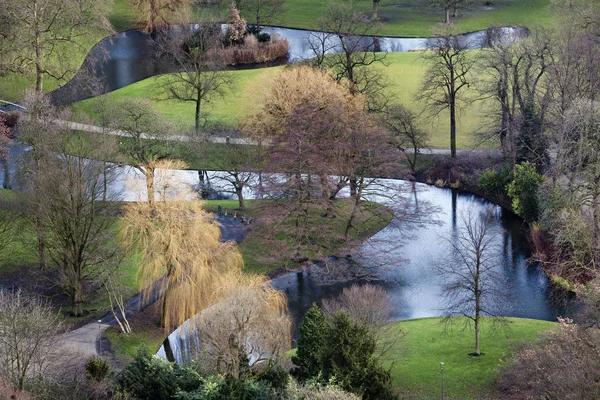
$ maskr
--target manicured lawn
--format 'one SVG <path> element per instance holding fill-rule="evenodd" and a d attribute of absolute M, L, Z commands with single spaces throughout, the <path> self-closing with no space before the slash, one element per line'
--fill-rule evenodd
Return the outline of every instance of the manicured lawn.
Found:
<path fill-rule="evenodd" d="M 260 103 L 260 97 L 265 91 L 265 87 L 283 67 L 275 67 L 256 70 L 247 70 L 231 72 L 236 82 L 235 89 L 223 98 L 217 98 L 203 106 L 211 121 L 233 128 L 237 127 L 239 122 L 256 111 Z M 377 65 L 387 77 L 389 82 L 388 90 L 398 101 L 418 113 L 423 111 L 423 105 L 415 100 L 426 69 L 426 64 L 420 53 L 389 53 L 386 58 L 387 65 Z M 194 123 L 194 103 L 184 103 L 171 100 L 159 101 L 160 94 L 156 88 L 165 76 L 158 76 L 141 81 L 105 95 L 112 101 L 122 98 L 150 98 L 155 108 L 169 121 L 175 126 L 184 130 L 191 130 Z M 485 109 L 481 104 L 475 103 L 469 106 L 463 106 L 459 112 L 457 138 L 457 147 L 462 148 L 472 147 L 477 143 L 475 132 L 482 126 Z M 443 112 L 433 119 L 421 117 L 422 126 L 431 134 L 430 146 L 436 148 L 449 148 L 449 121 L 447 112 Z M 94 105 L 97 99 L 90 99 L 74 104 L 75 109 L 89 115 L 94 119 Z M 474 89 L 464 93 L 471 99 L 477 98 Z"/>
<path fill-rule="evenodd" d="M 491 9 L 481 6 L 466 12 L 453 21 L 459 32 L 468 32 L 484 29 L 491 25 L 507 25 L 532 27 L 538 25 L 552 25 L 552 17 L 549 8 L 550 0 L 493 0 L 494 5 Z M 379 16 L 382 23 L 380 34 L 388 36 L 422 37 L 431 36 L 433 27 L 439 27 L 444 18 L 443 11 L 431 8 L 426 5 L 427 1 L 421 0 L 381 0 L 379 8 Z M 326 0 L 287 0 L 285 4 L 286 12 L 274 24 L 289 27 L 312 29 L 318 29 L 317 23 L 328 3 Z M 361 11 L 370 16 L 372 8 L 372 1 L 354 1 L 355 6 Z M 245 15 L 249 22 L 253 22 L 249 15 Z"/>
<path fill-rule="evenodd" d="M 474 347 L 474 332 L 468 329 L 464 330 L 458 325 L 445 334 L 440 317 L 394 322 L 390 334 L 398 338 L 392 353 L 393 362 L 387 364 L 391 369 L 394 384 L 403 395 L 410 399 L 432 399 L 441 397 L 441 381 L 440 362 L 444 362 L 445 396 L 449 399 L 495 398 L 493 386 L 500 367 L 506 362 L 510 354 L 511 346 L 519 341 L 534 339 L 537 334 L 557 326 L 552 322 L 526 319 L 510 318 L 507 330 L 491 330 L 488 324 L 484 321 L 481 339 L 481 350 L 485 355 L 478 357 L 469 356 Z"/>

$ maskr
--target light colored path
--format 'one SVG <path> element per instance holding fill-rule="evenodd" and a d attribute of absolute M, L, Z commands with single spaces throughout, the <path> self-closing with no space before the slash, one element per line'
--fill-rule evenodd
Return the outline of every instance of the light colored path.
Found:
<path fill-rule="evenodd" d="M 90 323 L 72 331 L 66 333 L 62 335 L 61 340 L 65 346 L 68 346 L 86 359 L 92 356 L 95 356 L 99 355 L 97 347 L 98 340 L 102 332 L 111 325 L 95 322 L 94 323 Z"/>
<path fill-rule="evenodd" d="M 120 130 L 108 130 L 99 126 L 80 123 L 71 121 L 55 120 L 56 124 L 67 127 L 73 130 L 95 133 L 106 134 L 117 136 L 131 136 Z M 221 136 L 205 136 L 204 140 L 213 143 L 219 143 L 223 144 L 227 143 L 249 145 L 254 145 L 259 143 L 253 139 L 234 137 L 229 138 Z M 490 154 L 498 152 L 500 150 L 472 149 L 457 149 L 457 155 L 478 154 Z M 447 149 L 425 148 L 420 150 L 422 154 L 445 155 L 449 155 L 451 150 Z M 173 141 L 186 142 L 197 140 L 188 136 L 180 135 L 171 135 L 166 138 Z M 149 139 L 153 138 L 153 135 L 142 134 L 142 138 Z M 262 144 L 269 144 L 266 141 Z"/>
<path fill-rule="evenodd" d="M 60 126 L 67 127 L 73 130 L 111 135 L 128 137 L 129 135 L 123 131 L 106 129 L 98 126 L 69 121 L 60 120 L 56 120 L 53 122 Z M 206 136 L 204 140 L 215 143 L 249 144 L 256 144 L 257 142 L 251 139 L 234 137 L 230 138 L 219 136 Z M 189 136 L 179 135 L 170 135 L 165 138 L 173 141 L 186 142 L 195 140 L 196 139 Z M 157 137 L 147 134 L 143 134 L 140 136 L 144 139 L 152 139 Z"/>

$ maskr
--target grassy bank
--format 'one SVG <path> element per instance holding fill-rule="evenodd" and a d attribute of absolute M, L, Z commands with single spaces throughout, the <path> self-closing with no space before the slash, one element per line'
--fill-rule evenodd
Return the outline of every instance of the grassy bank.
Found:
<path fill-rule="evenodd" d="M 303 253 L 309 260 L 322 259 L 329 256 L 337 256 L 346 248 L 373 235 L 389 224 L 393 216 L 391 210 L 380 204 L 372 202 L 362 202 L 360 212 L 356 215 L 355 228 L 351 230 L 347 238 L 344 237 L 345 227 L 352 210 L 352 202 L 348 199 L 335 200 L 334 207 L 336 218 L 326 218 L 321 216 L 326 209 L 319 207 L 313 207 L 309 209 L 309 218 L 311 222 L 311 231 L 306 240 Z M 269 217 L 278 212 L 277 205 L 267 202 L 254 201 L 245 214 L 255 219 L 254 227 L 239 247 L 244 259 L 244 271 L 248 273 L 273 275 L 279 272 L 299 267 L 300 263 L 294 261 L 290 258 L 296 246 L 294 224 L 295 220 L 290 216 L 277 221 L 271 221 L 265 226 L 261 226 L 261 218 Z M 281 247 L 286 250 L 280 252 Z"/>
<path fill-rule="evenodd" d="M 208 114 L 208 119 L 214 123 L 218 123 L 230 128 L 236 128 L 239 122 L 256 111 L 261 102 L 261 97 L 269 83 L 283 67 L 275 67 L 263 69 L 230 72 L 235 80 L 235 88 L 223 98 L 216 98 L 202 107 Z M 389 53 L 386 58 L 387 66 L 378 66 L 389 81 L 388 92 L 401 103 L 418 113 L 423 112 L 423 106 L 414 98 L 418 93 L 427 66 L 419 53 Z M 105 95 L 109 101 L 125 98 L 149 98 L 157 111 L 179 129 L 190 131 L 194 125 L 194 105 L 190 102 L 185 103 L 172 100 L 159 101 L 160 95 L 157 89 L 166 76 L 157 76 L 128 86 Z M 471 148 L 477 143 L 476 132 L 481 129 L 486 114 L 484 104 L 475 103 L 459 110 L 457 133 L 457 144 L 459 148 Z M 436 148 L 449 148 L 449 126 L 448 113 L 442 112 L 435 118 L 429 119 L 424 116 L 420 118 L 423 128 L 431 134 L 429 145 Z M 95 113 L 97 98 L 75 103 L 74 108 L 78 111 L 89 115 L 92 120 L 98 120 Z M 471 89 L 466 95 L 472 99 L 476 98 L 475 90 Z"/>
<path fill-rule="evenodd" d="M 474 331 L 469 329 L 463 330 L 458 326 L 444 334 L 444 327 L 441 323 L 441 317 L 394 322 L 390 334 L 398 338 L 393 350 L 393 360 L 387 364 L 391 368 L 394 384 L 403 395 L 410 399 L 432 399 L 441 397 L 441 379 L 440 362 L 444 362 L 445 396 L 450 399 L 464 399 L 497 398 L 494 394 L 494 384 L 500 367 L 509 359 L 511 346 L 522 340 L 532 340 L 539 333 L 557 326 L 554 322 L 515 318 L 510 318 L 506 330 L 492 330 L 488 321 L 484 321 L 481 337 L 481 350 L 485 355 L 478 357 L 469 356 L 474 347 Z"/>

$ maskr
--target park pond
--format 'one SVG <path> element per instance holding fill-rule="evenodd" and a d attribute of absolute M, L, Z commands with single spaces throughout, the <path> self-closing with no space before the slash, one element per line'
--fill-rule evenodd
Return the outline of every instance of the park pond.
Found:
<path fill-rule="evenodd" d="M 57 105 L 66 105 L 118 89 L 150 77 L 174 71 L 176 66 L 158 57 L 152 36 L 137 30 L 131 30 L 109 36 L 97 43 L 88 54 L 81 68 L 69 82 L 50 93 L 53 103 Z M 252 64 L 241 68 L 263 68 L 269 66 L 299 62 L 315 57 L 310 43 L 322 39 L 327 53 L 340 52 L 340 39 L 322 32 L 274 27 L 265 27 L 262 31 L 274 35 L 279 35 L 289 41 L 289 53 L 287 58 L 271 63 Z M 350 37 L 345 40 L 358 41 L 360 48 L 384 52 L 406 52 L 426 49 L 432 45 L 434 39 L 422 38 L 365 37 L 359 39 Z M 482 48 L 486 42 L 486 31 L 478 31 L 460 36 L 460 44 L 470 48 Z M 504 27 L 499 29 L 502 37 L 512 40 L 527 34 L 527 30 L 523 28 Z M 172 32 L 179 33 L 197 29 L 197 24 L 172 26 Z"/>
<path fill-rule="evenodd" d="M 536 263 L 528 263 L 531 253 L 521 220 L 509 211 L 476 196 L 433 186 L 399 180 L 380 179 L 365 197 L 386 204 L 394 210 L 397 217 L 390 224 L 361 245 L 352 256 L 353 264 L 358 266 L 349 267 L 347 262 L 330 260 L 326 265 L 314 265 L 299 271 L 292 271 L 272 279 L 272 285 L 287 295 L 291 316 L 297 329 L 306 310 L 314 303 L 321 304 L 323 300 L 337 296 L 345 287 L 368 282 L 383 287 L 389 296 L 394 310 L 393 321 L 444 315 L 446 301 L 441 290 L 447 278 L 438 273 L 439 264 L 448 261 L 452 243 L 463 223 L 462 216 L 469 212 L 477 214 L 491 212 L 491 229 L 494 240 L 496 282 L 498 289 L 490 300 L 499 315 L 546 320 L 555 320 L 557 316 L 572 314 L 572 304 L 565 298 L 554 298 L 547 277 Z M 189 337 L 184 327 L 169 336 L 166 341 L 169 357 L 181 362 L 186 355 L 194 352 L 195 341 Z M 170 172 L 180 177 L 181 182 L 197 184 L 199 174 L 195 171 Z M 143 199 L 145 195 L 142 189 L 135 194 L 127 189 L 123 200 Z M 210 171 L 209 175 L 215 187 L 219 187 L 219 173 Z M 246 198 L 254 198 L 253 190 L 246 190 Z M 166 354 L 164 347 L 158 352 L 165 358 Z"/>
<path fill-rule="evenodd" d="M 553 296 L 548 279 L 538 264 L 526 262 L 532 255 L 522 220 L 509 211 L 473 195 L 461 193 L 454 190 L 400 180 L 378 179 L 367 191 L 366 198 L 385 204 L 394 210 L 396 217 L 390 224 L 359 246 L 352 254 L 352 259 L 358 267 L 348 267 L 348 262 L 331 260 L 325 265 L 316 265 L 297 271 L 292 271 L 272 279 L 272 285 L 287 295 L 290 314 L 297 329 L 306 310 L 314 303 L 321 304 L 323 300 L 337 296 L 345 287 L 368 282 L 383 287 L 389 296 L 394 310 L 393 321 L 444 315 L 445 297 L 441 294 L 445 278 L 437 272 L 439 263 L 447 262 L 452 243 L 463 222 L 461 218 L 467 211 L 475 214 L 492 212 L 491 226 L 494 239 L 498 290 L 491 301 L 499 314 L 506 316 L 548 320 L 555 320 L 557 316 L 573 315 L 572 304 L 568 299 Z M 225 172 L 181 170 L 157 170 L 155 187 L 157 199 L 177 195 L 180 188 L 200 189 L 200 176 L 209 181 L 215 198 L 234 198 L 227 190 L 230 185 L 223 179 Z M 146 201 L 145 180 L 139 171 L 131 167 L 112 166 L 109 179 L 109 199 L 119 201 Z M 186 336 L 185 329 L 171 334 L 167 340 L 174 359 L 181 361 L 195 343 Z M 7 169 L 12 176 L 16 170 L 14 162 L 25 149 L 18 141 L 11 147 L 11 161 Z M 246 199 L 257 198 L 257 177 L 244 192 Z M 168 189 L 162 190 L 162 181 L 170 183 Z M 0 184 L 4 184 L 4 176 L 0 176 Z M 348 192 L 341 192 L 339 196 L 347 196 Z M 18 189 L 12 179 L 12 187 Z"/>

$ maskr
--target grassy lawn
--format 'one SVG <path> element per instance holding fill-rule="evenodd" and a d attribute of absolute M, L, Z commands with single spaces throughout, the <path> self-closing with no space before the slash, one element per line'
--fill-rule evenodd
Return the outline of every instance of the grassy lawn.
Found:
<path fill-rule="evenodd" d="M 506 362 L 512 345 L 518 341 L 534 339 L 538 333 L 555 327 L 556 323 L 545 321 L 515 318 L 510 318 L 507 331 L 492 331 L 484 321 L 481 339 L 481 351 L 486 354 L 477 358 L 467 355 L 473 351 L 474 339 L 473 330 L 462 330 L 458 325 L 451 331 L 444 334 L 444 326 L 440 324 L 441 318 L 428 318 L 393 323 L 392 335 L 397 335 L 399 339 L 395 345 L 393 361 L 390 365 L 394 384 L 406 398 L 423 399 L 441 398 L 441 381 L 440 362 L 444 362 L 445 394 L 447 399 L 462 399 L 495 398 L 493 386 L 497 376 L 498 368 Z M 403 337 L 399 334 L 399 330 L 405 333 Z"/>
<path fill-rule="evenodd" d="M 549 25 L 553 23 L 550 8 L 550 0 L 494 0 L 492 7 L 479 6 L 461 13 L 459 17 L 453 20 L 459 32 L 468 32 L 484 29 L 491 25 L 507 25 L 532 27 L 538 25 Z M 431 36 L 432 30 L 443 22 L 444 14 L 442 10 L 438 10 L 427 6 L 425 0 L 381 0 L 379 7 L 379 15 L 381 24 L 380 35 L 390 36 L 421 37 Z M 286 0 L 284 12 L 272 23 L 279 26 L 307 29 L 319 29 L 318 22 L 327 6 L 328 0 Z M 116 0 L 109 19 L 117 31 L 129 29 L 138 25 L 129 0 Z M 200 20 L 207 15 L 225 15 L 228 3 L 224 2 L 221 10 L 214 8 L 198 7 L 194 9 L 191 16 L 192 20 Z M 368 1 L 355 1 L 354 5 L 360 11 L 371 16 L 372 2 Z M 249 23 L 255 22 L 249 12 L 241 12 Z"/>
<path fill-rule="evenodd" d="M 203 106 L 211 121 L 222 124 L 231 128 L 236 128 L 239 122 L 256 111 L 260 102 L 260 94 L 264 93 L 266 84 L 284 67 L 274 67 L 265 69 L 236 71 L 230 73 L 235 77 L 236 87 L 223 98 L 217 98 Z M 393 97 L 417 113 L 423 112 L 423 107 L 415 100 L 426 69 L 426 64 L 419 53 L 391 53 L 386 56 L 387 66 L 382 65 L 378 66 L 389 80 L 388 90 Z M 122 98 L 150 98 L 156 110 L 175 126 L 183 130 L 191 130 L 194 124 L 194 103 L 185 103 L 172 100 L 159 101 L 160 94 L 156 88 L 165 77 L 159 75 L 128 86 L 105 95 L 112 101 Z M 458 110 L 457 145 L 460 149 L 473 147 L 477 143 L 475 134 L 483 124 L 485 109 L 481 104 L 475 103 Z M 449 148 L 449 121 L 447 112 L 443 112 L 434 119 L 422 117 L 422 125 L 431 135 L 430 146 L 436 148 Z M 90 99 L 74 104 L 75 109 L 88 115 L 95 121 L 94 109 L 97 99 Z M 467 97 L 475 98 L 475 92 L 473 88 L 470 92 L 465 92 Z M 204 156 L 199 161 L 206 160 Z"/>
<path fill-rule="evenodd" d="M 114 353 L 119 365 L 124 365 L 133 360 L 141 346 L 145 346 L 153 353 L 157 352 L 165 338 L 167 336 L 163 329 L 159 327 L 160 315 L 158 312 L 159 307 L 155 304 L 147 308 L 140 313 L 132 317 L 128 320 L 132 329 L 131 333 L 127 335 L 122 333 L 117 325 L 110 327 L 103 334 L 103 338 L 109 339 L 111 348 Z"/>
<path fill-rule="evenodd" d="M 552 17 L 549 8 L 550 0 L 494 0 L 493 8 L 478 7 L 466 12 L 453 21 L 459 32 L 468 32 L 484 29 L 491 25 L 507 25 L 532 27 L 538 25 L 552 25 Z M 422 37 L 431 36 L 433 28 L 441 25 L 444 19 L 443 11 L 434 9 L 427 6 L 425 0 L 381 0 L 379 8 L 379 16 L 382 23 L 380 34 L 388 36 Z M 317 23 L 328 3 L 326 0 L 287 0 L 285 4 L 286 11 L 275 24 L 288 27 L 311 29 L 318 29 Z M 356 8 L 371 16 L 372 1 L 354 1 Z M 253 21 L 249 15 L 245 15 L 249 22 Z"/>
<path fill-rule="evenodd" d="M 340 199 L 335 202 L 336 218 L 323 218 L 324 208 L 314 207 L 309 210 L 312 231 L 308 236 L 308 243 L 303 245 L 303 254 L 311 260 L 337 255 L 350 245 L 371 236 L 389 224 L 392 218 L 392 212 L 381 204 L 369 202 L 363 202 L 354 224 L 356 228 L 351 230 L 348 238 L 344 238 L 346 224 L 352 210 L 351 202 L 347 199 Z M 290 259 L 290 254 L 295 248 L 295 240 L 294 219 L 289 216 L 261 227 L 261 219 L 277 213 L 277 207 L 269 202 L 255 202 L 250 205 L 249 210 L 244 213 L 254 219 L 253 228 L 239 247 L 244 259 L 244 271 L 248 273 L 272 275 L 285 269 L 298 267 L 300 264 Z M 278 249 L 281 244 L 282 248 Z"/>

